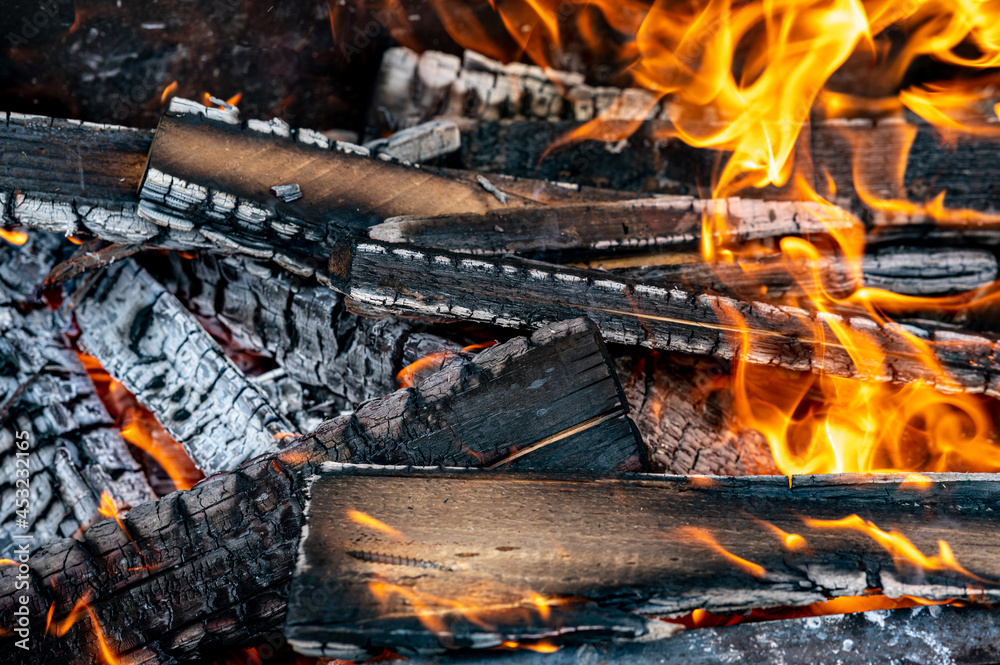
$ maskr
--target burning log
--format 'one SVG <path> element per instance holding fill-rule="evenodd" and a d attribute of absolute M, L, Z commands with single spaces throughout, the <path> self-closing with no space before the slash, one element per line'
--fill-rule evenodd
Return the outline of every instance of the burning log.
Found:
<path fill-rule="evenodd" d="M 669 284 L 680 283 L 709 288 L 717 292 L 734 294 L 740 297 L 776 300 L 786 296 L 801 297 L 824 290 L 834 298 L 845 298 L 860 287 L 878 288 L 904 295 L 935 297 L 960 293 L 990 286 L 998 275 L 997 257 L 990 251 L 982 249 L 903 247 L 878 249 L 860 257 L 863 280 L 860 285 L 844 260 L 828 253 L 821 254 L 819 260 L 808 263 L 804 261 L 796 262 L 781 254 L 742 258 L 736 263 L 717 262 L 707 263 L 699 256 L 691 256 L 689 260 L 635 268 L 619 268 L 615 272 L 643 280 Z M 617 265 L 612 260 L 604 264 L 609 268 Z M 816 275 L 820 276 L 822 283 L 817 283 Z M 678 256 L 668 257 L 675 262 Z"/>
<path fill-rule="evenodd" d="M 812 665 L 831 661 L 843 665 L 867 665 L 886 661 L 921 663 L 937 665 L 993 665 L 1000 657 L 1000 612 L 997 608 L 977 607 L 932 606 L 897 610 L 878 610 L 848 614 L 785 620 L 687 631 L 668 639 L 637 643 L 590 645 L 543 654 L 526 651 L 512 652 L 501 657 L 495 654 L 470 658 L 438 657 L 410 659 L 408 665 L 561 665 L 630 665 L 634 663 L 670 663 L 674 665 L 714 665 L 725 662 L 751 662 L 763 665 Z"/>
<path fill-rule="evenodd" d="M 379 137 L 439 117 L 491 120 L 510 118 L 558 119 L 564 117 L 580 121 L 589 120 L 615 103 L 626 91 L 610 88 L 595 88 L 585 85 L 583 75 L 538 67 L 517 62 L 506 65 L 470 50 L 465 51 L 462 58 L 437 51 L 426 51 L 420 54 L 404 47 L 395 47 L 384 52 L 369 111 L 367 136 Z M 640 98 L 645 91 L 634 90 L 627 93 Z"/>
<path fill-rule="evenodd" d="M 490 184 L 370 157 L 366 148 L 333 142 L 315 131 L 293 130 L 277 118 L 269 123 L 250 119 L 244 131 L 235 115 L 206 117 L 206 107 L 175 98 L 156 131 L 140 190 L 139 214 L 157 224 L 186 233 L 198 233 L 216 247 L 274 261 L 291 270 L 308 275 L 312 267 L 287 248 L 308 244 L 316 256 L 338 236 L 358 230 L 376 221 L 401 214 L 442 214 L 461 211 L 485 212 L 502 206 L 519 207 L 528 201 L 502 192 Z M 271 193 L 271 188 L 294 181 L 300 187 L 302 198 L 284 202 Z M 194 153 L 188 147 L 195 144 L 201 147 Z"/>
<path fill-rule="evenodd" d="M 152 138 L 150 131 L 11 113 L 0 113 L 0 161 L 0 202 L 5 220 L 13 224 L 70 235 L 86 230 L 111 242 L 138 243 L 160 236 L 159 227 L 136 216 L 137 201 L 135 195 Z"/>
<path fill-rule="evenodd" d="M 0 519 L 0 557 L 11 556 L 17 534 L 32 533 L 35 547 L 73 534 L 99 517 L 98 510 L 104 492 L 119 506 L 134 506 L 155 496 L 98 396 L 80 360 L 61 333 L 62 325 L 53 313 L 44 307 L 23 313 L 21 308 L 36 305 L 34 297 L 50 262 L 58 256 L 51 237 L 38 233 L 19 248 L 0 247 L 0 421 L 0 462 L 9 472 L 0 482 L 0 493 L 4 498 Z M 19 292 L 6 287 L 13 271 L 20 271 Z M 31 499 L 26 506 L 16 501 L 27 481 Z M 28 480 L 20 481 L 15 469 L 28 469 Z M 15 443 L 27 441 L 26 450 Z"/>
<path fill-rule="evenodd" d="M 677 285 L 667 287 L 596 272 L 512 258 L 490 259 L 370 241 L 351 244 L 343 243 L 333 251 L 330 261 L 331 284 L 363 306 L 387 312 L 432 317 L 452 317 L 510 327 L 532 328 L 567 317 L 585 315 L 593 319 L 608 341 L 731 359 L 738 351 L 738 334 L 745 331 L 752 341 L 750 349 L 742 352 L 748 362 L 847 377 L 875 375 L 880 379 L 904 383 L 921 380 L 944 389 L 1000 396 L 1000 377 L 995 362 L 996 338 L 931 324 L 881 325 L 863 313 L 821 314 L 794 307 L 737 300 Z M 832 323 L 864 334 L 886 354 L 883 367 L 858 369 L 830 327 Z M 926 341 L 951 379 L 938 376 L 917 357 L 909 333 Z"/>
<path fill-rule="evenodd" d="M 198 661 L 221 649 L 242 644 L 281 627 L 296 542 L 302 527 L 305 481 L 324 461 L 360 461 L 379 464 L 503 465 L 521 451 L 519 461 L 524 468 L 545 468 L 557 451 L 563 457 L 579 445 L 578 457 L 562 468 L 639 468 L 642 455 L 609 361 L 591 325 L 578 321 L 555 324 L 534 334 L 531 339 L 517 338 L 480 353 L 468 366 L 448 368 L 413 387 L 364 404 L 353 415 L 338 417 L 284 449 L 155 502 L 142 504 L 121 517 L 122 527 L 112 520 L 101 521 L 84 533 L 82 542 L 66 539 L 33 553 L 31 591 L 14 591 L 15 568 L 0 566 L 0 621 L 10 626 L 18 594 L 29 594 L 33 636 L 41 636 L 50 604 L 56 621 L 62 621 L 81 598 L 87 598 L 109 645 L 122 656 L 139 662 Z M 27 663 L 84 663 L 100 646 L 94 627 L 79 622 L 65 633 L 32 644 Z M 0 663 L 26 662 L 5 636 Z"/>
<path fill-rule="evenodd" d="M 90 290 L 74 295 L 78 302 L 75 313 L 82 329 L 80 344 L 149 409 L 175 440 L 183 444 L 198 467 L 208 475 L 230 470 L 249 459 L 280 449 L 284 442 L 274 436 L 293 429 L 243 374 L 180 302 L 131 260 L 110 267 Z"/>
<path fill-rule="evenodd" d="M 716 359 L 655 352 L 634 353 L 616 358 L 616 367 L 630 404 L 632 417 L 651 452 L 650 461 L 654 470 L 661 473 L 684 475 L 696 474 L 725 476 L 762 475 L 778 473 L 766 439 L 756 431 L 740 429 L 733 415 L 731 394 L 718 389 L 728 380 L 730 367 Z"/>
<path fill-rule="evenodd" d="M 446 648 L 491 648 L 511 632 L 525 641 L 559 638 L 574 627 L 559 624 L 560 609 L 586 599 L 611 608 L 609 620 L 618 620 L 622 608 L 657 615 L 700 609 L 730 611 L 756 607 L 808 605 L 832 596 L 861 595 L 868 589 L 882 589 L 889 598 L 906 594 L 934 600 L 957 598 L 989 602 L 999 597 L 1000 563 L 994 553 L 994 520 L 980 508 L 995 503 L 996 481 L 992 476 L 944 474 L 916 482 L 893 476 L 699 478 L 653 477 L 597 481 L 454 471 L 419 472 L 330 464 L 311 487 L 307 522 L 290 596 L 286 636 L 299 652 L 314 655 L 357 657 L 357 648 L 432 653 Z"/>

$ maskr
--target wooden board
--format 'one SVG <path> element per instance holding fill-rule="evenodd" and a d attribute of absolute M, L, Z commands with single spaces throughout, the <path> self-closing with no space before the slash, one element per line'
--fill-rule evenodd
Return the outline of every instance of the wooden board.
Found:
<path fill-rule="evenodd" d="M 646 476 L 601 480 L 465 471 L 383 469 L 331 464 L 311 487 L 308 517 L 290 597 L 286 636 L 301 653 L 339 657 L 357 648 L 433 652 L 446 648 L 494 647 L 508 640 L 557 639 L 579 627 L 559 612 L 566 602 L 573 608 L 582 597 L 612 609 L 611 618 L 622 608 L 656 615 L 700 609 L 723 611 L 809 603 L 877 588 L 892 598 L 906 594 L 931 599 L 957 598 L 993 602 L 1000 598 L 1000 537 L 993 512 L 1000 506 L 1000 481 L 990 474 L 942 474 L 919 486 L 897 475 L 711 478 Z M 923 566 L 903 558 L 907 548 L 932 559 Z M 958 563 L 948 570 L 949 553 Z"/>

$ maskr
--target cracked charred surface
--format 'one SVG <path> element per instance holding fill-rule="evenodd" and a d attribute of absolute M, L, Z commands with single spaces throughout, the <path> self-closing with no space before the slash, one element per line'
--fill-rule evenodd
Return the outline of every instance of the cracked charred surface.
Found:
<path fill-rule="evenodd" d="M 606 354 L 591 326 L 580 320 L 557 324 L 482 352 L 467 365 L 447 368 L 413 387 L 364 404 L 352 415 L 333 419 L 280 452 L 258 458 L 229 473 L 207 479 L 195 487 L 138 506 L 122 517 L 127 536 L 112 519 L 96 523 L 78 540 L 60 540 L 32 554 L 32 586 L 29 592 L 32 635 L 42 636 L 46 612 L 52 603 L 56 620 L 66 616 L 76 601 L 87 593 L 112 648 L 131 663 L 197 661 L 238 645 L 245 645 L 282 626 L 296 543 L 302 527 L 305 481 L 322 462 L 351 460 L 382 464 L 425 464 L 474 465 L 502 461 L 514 448 L 522 450 L 601 415 L 619 423 L 616 439 L 605 429 L 604 451 L 606 468 L 613 468 L 635 453 L 637 442 L 623 413 L 626 408 Z M 61 638 L 50 636 L 32 645 L 27 663 L 90 663 L 99 659 L 97 637 L 85 618 Z M 0 621 L 10 626 L 18 595 L 13 584 L 16 568 L 0 566 Z M 0 663 L 25 662 L 11 643 L 13 636 L 3 636 Z"/>
<path fill-rule="evenodd" d="M 36 232 L 21 247 L 0 244 L 0 465 L 6 472 L 0 483 L 0 557 L 9 557 L 16 542 L 11 538 L 18 533 L 33 533 L 32 546 L 41 546 L 58 538 L 67 537 L 99 518 L 97 510 L 104 490 L 124 509 L 152 499 L 154 494 L 98 396 L 88 374 L 63 333 L 62 321 L 36 298 L 44 278 L 66 243 L 56 235 Z M 30 499 L 23 525 L 14 499 L 19 499 L 16 469 L 28 469 Z M 27 465 L 18 464 L 15 432 L 27 432 Z"/>
<path fill-rule="evenodd" d="M 475 628 L 476 620 L 442 600 L 513 595 L 526 603 L 536 594 L 552 599 L 585 597 L 615 612 L 625 609 L 657 616 L 700 608 L 720 613 L 767 607 L 807 605 L 830 597 L 863 595 L 868 589 L 882 589 L 889 598 L 910 595 L 935 600 L 955 598 L 989 603 L 1000 598 L 995 511 L 1000 507 L 1000 490 L 993 474 L 935 474 L 931 485 L 915 487 L 892 475 L 798 476 L 762 476 L 716 479 L 652 476 L 591 480 L 553 476 L 452 470 L 383 469 L 349 464 L 332 464 L 311 487 L 308 525 L 292 591 L 286 634 L 299 650 L 337 656 L 337 644 L 425 651 L 439 629 L 419 621 L 419 610 L 406 600 L 415 593 L 455 637 Z M 837 520 L 859 513 L 881 528 L 903 534 L 919 552 L 934 554 L 946 540 L 963 571 L 920 566 L 861 531 L 823 527 L 811 520 Z M 437 568 L 419 570 L 348 555 L 359 547 L 388 556 L 436 562 Z M 392 527 L 394 534 L 350 518 L 354 510 Z M 788 548 L 783 534 L 769 532 L 766 522 L 805 541 L 803 547 Z M 388 589 L 407 587 L 408 593 L 377 593 L 369 585 L 375 579 Z"/>
<path fill-rule="evenodd" d="M 628 644 L 586 645 L 552 654 L 540 654 L 524 651 L 512 652 L 501 657 L 493 655 L 461 660 L 462 665 L 629 665 L 635 663 L 670 663 L 674 665 L 716 665 L 720 663 L 752 662 L 764 665 L 811 665 L 834 662 L 840 665 L 878 665 L 888 663 L 920 663 L 924 665 L 993 665 L 1000 660 L 1000 609 L 985 607 L 931 606 L 889 611 L 882 610 L 685 631 L 670 639 Z M 409 665 L 443 665 L 455 661 L 440 657 L 404 661 Z"/>
<path fill-rule="evenodd" d="M 650 461 L 654 471 L 680 475 L 699 474 L 729 476 L 778 474 L 766 439 L 756 431 L 738 429 L 735 425 L 730 394 L 718 390 L 717 383 L 729 375 L 730 365 L 717 360 L 673 353 L 637 352 L 616 357 L 615 364 L 631 407 L 632 417 L 650 451 Z"/>
<path fill-rule="evenodd" d="M 420 323 L 392 318 L 371 319 L 357 316 L 348 310 L 342 295 L 331 289 L 282 270 L 239 257 L 222 257 L 203 253 L 187 260 L 172 253 L 165 265 L 151 266 L 158 278 L 212 331 L 240 348 L 272 356 L 292 379 L 310 386 L 322 387 L 331 393 L 339 409 L 348 410 L 369 399 L 386 395 L 397 388 L 396 374 L 405 366 L 418 358 L 404 358 L 410 337 L 421 328 Z"/>
<path fill-rule="evenodd" d="M 180 302 L 131 259 L 110 267 L 80 300 L 75 310 L 82 332 L 79 344 L 148 408 L 174 439 L 183 444 L 197 467 L 208 475 L 234 469 L 247 460 L 281 448 L 284 441 L 275 439 L 275 435 L 293 429 L 268 402 L 265 394 L 246 377 Z"/>
<path fill-rule="evenodd" d="M 1000 346 L 995 336 L 926 322 L 906 323 L 903 330 L 927 341 L 952 380 L 946 382 L 916 356 L 913 345 L 896 325 L 881 325 L 863 312 L 820 313 L 790 306 L 711 295 L 700 289 L 678 285 L 660 285 L 592 270 L 585 270 L 509 257 L 501 258 L 480 257 L 373 241 L 339 244 L 330 258 L 329 273 L 332 285 L 360 304 L 384 313 L 464 319 L 517 328 L 533 328 L 573 316 L 591 317 L 607 341 L 728 359 L 737 353 L 738 333 L 746 327 L 751 344 L 742 354 L 749 363 L 776 365 L 790 370 L 820 372 L 852 378 L 860 375 L 846 349 L 837 343 L 830 321 L 864 334 L 886 354 L 885 362 L 876 370 L 876 379 L 904 383 L 920 380 L 943 389 L 1000 396 L 1000 369 L 996 362 Z"/>

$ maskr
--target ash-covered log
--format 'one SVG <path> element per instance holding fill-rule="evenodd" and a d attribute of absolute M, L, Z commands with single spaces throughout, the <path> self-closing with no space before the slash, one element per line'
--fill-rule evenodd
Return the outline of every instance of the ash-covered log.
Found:
<path fill-rule="evenodd" d="M 246 377 L 188 311 L 147 272 L 130 259 L 108 268 L 90 288 L 75 293 L 75 314 L 81 328 L 80 345 L 146 406 L 176 441 L 182 443 L 197 467 L 208 475 L 231 470 L 250 459 L 280 449 L 286 441 L 274 437 L 293 429 L 252 382 Z"/>
<path fill-rule="evenodd" d="M 924 665 L 993 665 L 1000 660 L 1000 609 L 993 607 L 971 606 L 932 606 L 895 610 L 882 610 L 691 630 L 667 639 L 637 643 L 586 645 L 552 654 L 541 654 L 523 650 L 500 656 L 493 654 L 460 658 L 444 656 L 406 660 L 407 665 L 629 665 L 636 663 L 669 663 L 673 665 L 716 665 L 720 663 L 751 662 L 763 665 L 811 665 L 834 662 L 840 665 L 873 665 L 885 663 L 920 663 Z"/>
<path fill-rule="evenodd" d="M 508 257 L 498 260 L 373 241 L 340 244 L 331 255 L 329 271 L 330 284 L 364 307 L 391 313 L 471 320 L 509 327 L 533 328 L 573 316 L 590 316 L 608 341 L 730 359 L 739 351 L 749 363 L 777 365 L 791 370 L 820 372 L 847 377 L 867 376 L 902 383 L 920 380 L 944 389 L 1000 396 L 1000 372 L 995 360 L 998 347 L 997 337 L 929 323 L 880 324 L 862 312 L 823 314 L 795 307 L 710 295 L 702 289 L 673 285 L 660 285 L 607 274 Z M 832 330 L 830 321 L 865 335 L 886 354 L 879 368 L 865 368 L 862 375 Z M 927 341 L 950 378 L 944 379 L 919 359 L 907 334 L 913 334 Z M 740 351 L 739 333 L 746 329 L 751 348 Z"/>
<path fill-rule="evenodd" d="M 101 517 L 98 511 L 104 491 L 123 509 L 154 498 L 154 494 L 98 396 L 84 366 L 62 332 L 65 323 L 35 298 L 50 263 L 58 257 L 63 244 L 58 237 L 37 231 L 23 246 L 0 245 L 0 438 L 0 466 L 9 472 L 0 481 L 0 558 L 11 557 L 16 535 L 32 534 L 31 544 L 36 547 L 71 535 Z M 7 287 L 15 276 L 17 290 Z"/>
<path fill-rule="evenodd" d="M 14 591 L 16 568 L 0 566 L 0 621 L 10 626 L 19 594 L 29 594 L 33 641 L 27 655 L 12 646 L 13 635 L 0 636 L 0 663 L 89 663 L 99 651 L 99 639 L 93 624 L 84 617 L 62 636 L 42 637 L 47 610 L 54 605 L 54 621 L 62 621 L 81 598 L 88 597 L 105 640 L 124 661 L 138 663 L 197 662 L 260 638 L 282 626 L 295 546 L 301 529 L 306 479 L 325 461 L 355 461 L 379 464 L 424 464 L 473 465 L 502 463 L 517 452 L 535 447 L 540 466 L 546 465 L 544 441 L 567 449 L 574 440 L 591 447 L 590 429 L 602 431 L 602 447 L 585 450 L 587 468 L 641 468 L 638 446 L 609 361 L 592 327 L 582 321 L 563 322 L 483 351 L 468 365 L 451 367 L 410 388 L 364 404 L 354 414 L 334 419 L 286 448 L 155 502 L 142 504 L 121 517 L 126 532 L 113 520 L 102 521 L 85 532 L 80 540 L 61 540 L 33 553 L 31 589 Z M 533 458 L 528 454 L 520 459 L 527 465 Z"/>
<path fill-rule="evenodd" d="M 388 317 L 373 319 L 357 316 L 348 311 L 342 295 L 327 287 L 313 283 L 272 265 L 267 265 L 241 257 L 223 257 L 200 252 L 190 259 L 171 254 L 166 261 L 150 266 L 156 277 L 190 309 L 209 330 L 238 348 L 272 356 L 289 377 L 308 386 L 321 386 L 332 393 L 340 409 L 348 410 L 368 399 L 383 396 L 397 389 L 397 373 L 420 356 L 407 358 L 408 341 L 420 327 L 419 323 Z"/>
<path fill-rule="evenodd" d="M 941 474 L 918 486 L 895 475 L 713 478 L 639 477 L 587 481 L 540 475 L 504 475 L 479 471 L 409 470 L 330 464 L 311 486 L 307 522 L 290 596 L 286 635 L 298 651 L 311 655 L 356 658 L 358 649 L 432 653 L 447 648 L 490 648 L 505 639 L 558 641 L 575 627 L 560 623 L 563 609 L 586 599 L 609 608 L 608 622 L 619 622 L 622 609 L 657 615 L 701 609 L 724 611 L 812 604 L 828 597 L 863 595 L 867 589 L 880 589 L 891 598 L 905 594 L 933 600 L 962 599 L 991 603 L 1000 597 L 1000 562 L 995 555 L 996 534 L 990 510 L 998 504 L 996 475 Z"/>

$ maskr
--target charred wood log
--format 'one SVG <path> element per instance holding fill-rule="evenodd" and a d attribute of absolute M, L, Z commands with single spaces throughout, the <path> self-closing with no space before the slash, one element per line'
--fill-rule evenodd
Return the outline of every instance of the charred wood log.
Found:
<path fill-rule="evenodd" d="M 83 365 L 61 332 L 62 327 L 56 316 L 46 308 L 23 312 L 22 294 L 8 290 L 5 283 L 0 285 L 0 450 L 0 466 L 8 472 L 0 481 L 0 557 L 10 557 L 18 535 L 31 534 L 31 545 L 39 546 L 70 535 L 99 518 L 98 509 L 104 491 L 123 509 L 154 498 L 154 494 L 98 396 Z M 36 250 L 52 247 L 40 233 L 20 248 L 0 250 L 4 260 L 0 270 L 0 279 L 6 279 L 11 270 L 24 268 L 22 286 L 29 295 L 29 304 L 45 268 L 46 255 Z"/>
<path fill-rule="evenodd" d="M 458 150 L 461 144 L 461 135 L 458 127 L 452 120 L 440 119 L 420 124 L 400 131 L 387 138 L 368 141 L 363 145 L 375 156 L 385 155 L 401 161 L 413 164 L 425 163 Z"/>
<path fill-rule="evenodd" d="M 348 144 L 334 143 L 312 130 L 293 130 L 280 120 L 247 122 L 244 129 L 234 113 L 209 115 L 204 106 L 175 98 L 156 131 L 140 190 L 139 214 L 156 224 L 187 233 L 195 233 L 222 249 L 274 261 L 292 270 L 309 275 L 310 268 L 288 248 L 308 245 L 312 256 L 321 255 L 336 237 L 362 229 L 376 221 L 402 214 L 442 214 L 461 211 L 483 212 L 505 206 L 516 207 L 528 204 L 523 198 L 505 194 L 486 181 L 450 176 L 399 163 L 371 158 L 367 149 Z M 298 184 L 303 197 L 286 202 L 271 193 L 272 186 Z M 196 152 L 189 149 L 194 143 L 201 147 Z"/>
<path fill-rule="evenodd" d="M 367 136 L 380 137 L 437 117 L 464 118 L 489 121 L 504 118 L 529 118 L 542 120 L 569 119 L 580 121 L 589 120 L 615 105 L 623 106 L 621 97 L 636 97 L 634 105 L 641 118 L 657 114 L 659 107 L 651 93 L 640 90 L 623 90 L 612 88 L 595 88 L 585 84 L 583 75 L 518 63 L 505 64 L 468 50 L 461 57 L 436 51 L 426 51 L 420 54 L 404 47 L 395 47 L 384 52 L 369 111 Z"/>
<path fill-rule="evenodd" d="M 12 113 L 0 113 L 0 204 L 5 222 L 71 235 L 83 231 L 88 231 L 111 242 L 134 243 L 150 240 L 161 235 L 159 227 L 136 216 L 136 192 L 152 137 L 151 131 Z"/>
<path fill-rule="evenodd" d="M 221 257 L 203 253 L 189 260 L 171 254 L 166 265 L 150 266 L 161 280 L 213 333 L 240 348 L 271 355 L 291 379 L 312 386 L 322 386 L 329 391 L 340 409 L 350 409 L 368 399 L 384 396 L 397 388 L 396 374 L 405 366 L 418 358 L 404 358 L 408 340 L 419 326 L 414 322 L 391 318 L 371 319 L 356 316 L 347 310 L 343 297 L 328 287 L 312 283 L 280 269 L 237 257 Z"/>
<path fill-rule="evenodd" d="M 90 290 L 73 295 L 78 302 L 75 313 L 82 330 L 80 344 L 149 409 L 174 439 L 183 445 L 196 465 L 208 475 L 231 470 L 250 459 L 281 448 L 284 442 L 274 436 L 293 429 L 246 377 L 178 300 L 131 260 L 110 267 Z"/>
<path fill-rule="evenodd" d="M 632 417 L 650 451 L 650 462 L 655 471 L 669 474 L 734 476 L 779 474 L 766 439 L 760 433 L 740 427 L 734 415 L 731 394 L 720 389 L 729 375 L 730 365 L 711 358 L 669 353 L 639 351 L 616 357 L 616 367 L 630 404 Z"/>
<path fill-rule="evenodd" d="M 668 639 L 639 643 L 587 645 L 549 655 L 522 651 L 507 654 L 462 658 L 435 657 L 407 660 L 408 665 L 538 665 L 629 665 L 633 663 L 669 663 L 677 665 L 715 665 L 726 662 L 752 662 L 764 665 L 813 665 L 817 663 L 835 662 L 841 665 L 873 665 L 890 662 L 909 662 L 930 665 L 992 665 L 1000 660 L 1000 611 L 994 607 L 976 607 L 933 606 L 889 611 L 885 610 L 691 630 Z"/>
<path fill-rule="evenodd" d="M 780 254 L 741 259 L 738 264 L 721 262 L 706 263 L 698 256 L 677 263 L 677 255 L 669 257 L 673 262 L 645 267 L 614 269 L 617 273 L 651 282 L 680 283 L 707 288 L 739 297 L 775 300 L 788 296 L 799 297 L 824 290 L 834 297 L 846 297 L 862 286 L 881 289 L 912 296 L 943 296 L 988 287 L 997 277 L 997 259 L 993 252 L 981 249 L 910 247 L 879 248 L 862 257 L 862 282 L 857 281 L 844 259 L 829 253 L 822 254 L 819 261 L 809 263 L 792 261 Z M 612 261 L 604 264 L 609 269 L 616 264 Z M 820 283 L 814 278 L 820 275 Z"/>
<path fill-rule="evenodd" d="M 731 232 L 717 240 L 735 243 L 791 235 L 814 235 L 852 228 L 857 222 L 845 213 L 838 219 L 833 218 L 830 208 L 810 202 L 761 201 L 750 199 L 695 199 L 687 197 L 668 197 L 585 205 L 539 206 L 474 214 L 392 218 L 369 229 L 370 238 L 397 243 L 407 243 L 465 253 L 496 255 L 510 253 L 570 260 L 583 256 L 606 255 L 618 252 L 652 252 L 673 249 L 697 249 L 702 241 L 702 228 L 705 217 L 726 219 Z"/>
<path fill-rule="evenodd" d="M 84 618 L 62 636 L 41 637 L 50 604 L 56 621 L 64 619 L 81 597 L 88 597 L 107 642 L 123 659 L 138 663 L 201 661 L 216 652 L 258 639 L 282 625 L 296 542 L 302 527 L 305 481 L 323 461 L 350 460 L 382 464 L 492 465 L 548 439 L 567 441 L 605 417 L 618 424 L 616 434 L 604 429 L 603 461 L 587 460 L 588 465 L 634 468 L 640 456 L 610 362 L 592 327 L 581 321 L 561 323 L 481 352 L 469 366 L 447 369 L 410 388 L 364 404 L 352 415 L 335 419 L 284 449 L 153 503 L 142 504 L 121 517 L 126 533 L 112 520 L 101 521 L 84 533 L 81 541 L 62 540 L 32 554 L 32 585 L 29 591 L 14 591 L 15 568 L 0 567 L 0 621 L 10 626 L 19 594 L 29 594 L 33 642 L 23 658 L 9 634 L 0 638 L 0 663 L 89 663 L 99 658 L 99 641 L 93 626 Z"/>
<path fill-rule="evenodd" d="M 995 475 L 941 474 L 927 487 L 909 487 L 897 476 L 782 477 L 764 476 L 709 480 L 646 476 L 632 479 L 589 481 L 541 476 L 509 476 L 467 471 L 408 471 L 330 464 L 310 489 L 308 516 L 290 596 L 286 635 L 298 651 L 312 655 L 355 657 L 357 648 L 432 653 L 445 648 L 492 648 L 507 636 L 558 639 L 575 627 L 563 622 L 563 604 L 582 597 L 612 608 L 611 622 L 622 608 L 655 615 L 702 609 L 730 611 L 756 607 L 805 605 L 839 595 L 858 595 L 877 587 L 893 598 L 905 594 L 936 600 L 955 598 L 989 601 L 999 598 L 1000 562 L 995 555 L 995 521 L 989 510 L 999 501 Z"/>
<path fill-rule="evenodd" d="M 1000 373 L 995 362 L 998 341 L 991 335 L 971 333 L 934 324 L 882 325 L 861 312 L 822 315 L 799 308 L 709 295 L 703 290 L 674 285 L 666 287 L 626 278 L 612 277 L 605 272 L 569 268 L 514 258 L 491 259 L 370 241 L 342 244 L 334 250 L 329 265 L 331 284 L 359 304 L 376 310 L 429 317 L 452 317 L 509 327 L 532 328 L 572 316 L 591 316 L 608 341 L 731 359 L 741 344 L 735 333 L 746 329 L 751 345 L 741 353 L 750 363 L 775 365 L 798 371 L 813 371 L 848 377 L 865 376 L 903 383 L 921 380 L 944 389 L 1000 396 Z M 879 368 L 858 369 L 830 327 L 831 321 L 863 334 L 884 351 L 886 358 Z M 951 378 L 943 380 L 915 357 L 915 349 L 904 330 L 926 340 Z"/>

